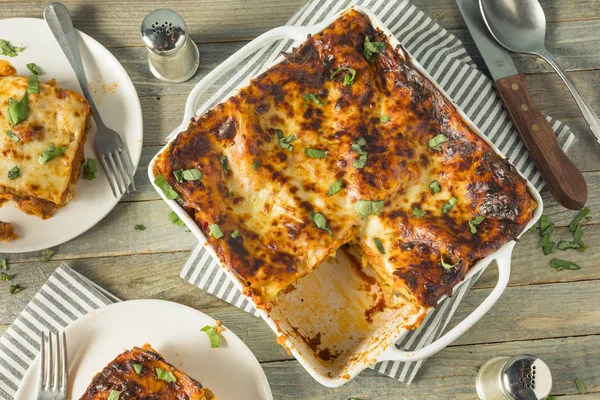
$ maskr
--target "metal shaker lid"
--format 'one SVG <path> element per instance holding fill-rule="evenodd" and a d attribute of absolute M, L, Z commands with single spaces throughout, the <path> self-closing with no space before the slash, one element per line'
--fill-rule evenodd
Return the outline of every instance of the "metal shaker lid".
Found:
<path fill-rule="evenodd" d="M 507 361 L 501 372 L 501 389 L 508 398 L 518 400 L 539 400 L 546 399 L 550 394 L 552 387 L 552 378 L 550 370 L 546 364 L 540 359 L 535 356 L 526 354 L 514 357 Z"/>
<path fill-rule="evenodd" d="M 141 31 L 142 38 L 148 48 L 153 52 L 158 55 L 166 56 L 174 54 L 184 46 L 187 38 L 187 31 L 185 22 L 180 15 L 171 9 L 164 8 L 155 10 L 148 14 L 142 22 Z"/>

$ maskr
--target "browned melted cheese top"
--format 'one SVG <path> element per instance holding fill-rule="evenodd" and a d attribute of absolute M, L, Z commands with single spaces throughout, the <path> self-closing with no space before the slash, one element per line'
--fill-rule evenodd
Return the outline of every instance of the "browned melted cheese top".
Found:
<path fill-rule="evenodd" d="M 517 236 L 531 218 L 536 205 L 529 193 L 524 179 L 464 122 L 452 104 L 412 66 L 403 48 L 392 48 L 383 32 L 374 30 L 366 17 L 352 9 L 321 33 L 312 37 L 280 63 L 269 69 L 232 97 L 192 122 L 160 155 L 156 168 L 179 194 L 183 205 L 203 230 L 223 263 L 244 281 L 257 302 L 269 300 L 288 285 L 312 270 L 345 243 L 356 242 L 369 263 L 396 292 L 406 294 L 421 305 L 432 305 L 462 279 L 470 265 Z M 354 208 L 357 200 L 384 201 L 382 214 L 361 219 Z M 367 62 L 362 54 L 365 35 L 372 41 L 388 42 L 385 52 L 377 55 L 374 63 Z M 363 169 L 352 166 L 359 156 L 350 146 L 362 136 L 369 159 Z M 178 182 L 173 175 L 174 170 L 196 168 L 203 172 L 202 180 Z M 344 72 L 331 79 L 332 73 L 343 66 L 357 70 L 354 84 L 344 85 Z M 296 137 L 292 151 L 279 147 L 277 130 Z M 430 150 L 428 140 L 441 133 L 450 140 L 441 145 L 441 151 Z M 313 223 L 310 213 L 322 213 L 334 236 Z M 326 158 L 309 158 L 304 152 L 309 148 L 328 151 Z M 217 224 L 225 235 L 220 240 L 209 236 L 209 224 Z M 344 187 L 337 193 L 328 197 L 328 187 L 341 178 Z M 472 235 L 468 222 L 481 215 L 486 218 Z M 459 202 L 445 215 L 442 206 L 455 195 Z M 442 189 L 438 194 L 428 189 L 432 179 L 440 182 Z M 315 94 L 325 105 L 305 100 L 302 94 Z M 386 254 L 379 253 L 373 238 L 381 239 Z M 424 219 L 413 215 L 414 206 L 426 212 Z M 228 172 L 224 172 L 219 159 L 228 158 Z M 441 265 L 441 258 L 457 267 L 446 269 Z M 239 237 L 230 236 L 237 229 Z"/>

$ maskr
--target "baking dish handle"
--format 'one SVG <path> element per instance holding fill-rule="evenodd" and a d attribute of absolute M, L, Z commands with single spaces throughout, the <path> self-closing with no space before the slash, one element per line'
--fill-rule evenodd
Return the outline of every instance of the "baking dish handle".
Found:
<path fill-rule="evenodd" d="M 378 361 L 401 361 L 405 362 L 425 359 L 437 353 L 449 345 L 461 336 L 486 314 L 497 301 L 505 289 L 508 283 L 510 275 L 510 268 L 512 251 L 516 243 L 515 241 L 511 241 L 502 246 L 492 257 L 496 262 L 499 273 L 497 284 L 488 296 L 475 310 L 456 326 L 434 342 L 416 351 L 404 351 L 398 350 L 395 346 L 391 346 L 383 353 L 379 356 Z"/>
<path fill-rule="evenodd" d="M 284 26 L 273 29 L 262 34 L 247 44 L 219 65 L 203 78 L 193 89 L 187 99 L 185 109 L 185 113 L 181 129 L 185 129 L 189 123 L 190 119 L 195 116 L 197 110 L 196 105 L 199 99 L 209 87 L 226 73 L 257 51 L 266 46 L 270 45 L 276 41 L 281 40 L 304 40 L 309 33 L 319 32 L 327 27 L 327 21 L 319 24 L 310 26 Z"/>

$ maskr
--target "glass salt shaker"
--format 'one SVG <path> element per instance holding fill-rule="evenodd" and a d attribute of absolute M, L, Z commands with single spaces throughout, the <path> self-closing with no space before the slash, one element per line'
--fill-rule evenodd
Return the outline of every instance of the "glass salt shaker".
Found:
<path fill-rule="evenodd" d="M 196 71 L 199 65 L 199 52 L 197 47 L 188 35 L 185 22 L 179 14 L 172 10 L 165 8 L 155 10 L 148 14 L 142 22 L 141 35 L 148 51 L 148 61 L 150 69 L 154 76 L 163 81 L 171 83 L 179 83 L 190 79 Z"/>
<path fill-rule="evenodd" d="M 489 360 L 480 367 L 476 380 L 476 389 L 481 400 L 543 400 L 549 396 L 552 388 L 552 377 L 548 366 L 538 357 L 531 355 L 520 355 L 513 357 L 496 357 Z"/>

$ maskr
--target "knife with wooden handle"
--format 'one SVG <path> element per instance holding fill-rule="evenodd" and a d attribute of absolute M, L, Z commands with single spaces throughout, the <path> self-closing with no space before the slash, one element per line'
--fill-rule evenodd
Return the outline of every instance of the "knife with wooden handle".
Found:
<path fill-rule="evenodd" d="M 552 128 L 530 97 L 524 74 L 519 74 L 508 52 L 497 43 L 488 31 L 481 15 L 477 0 L 456 0 L 471 35 L 495 82 L 498 93 L 545 183 L 553 196 L 560 204 L 569 209 L 582 209 L 587 201 L 587 185 L 582 174 L 562 150 Z"/>

